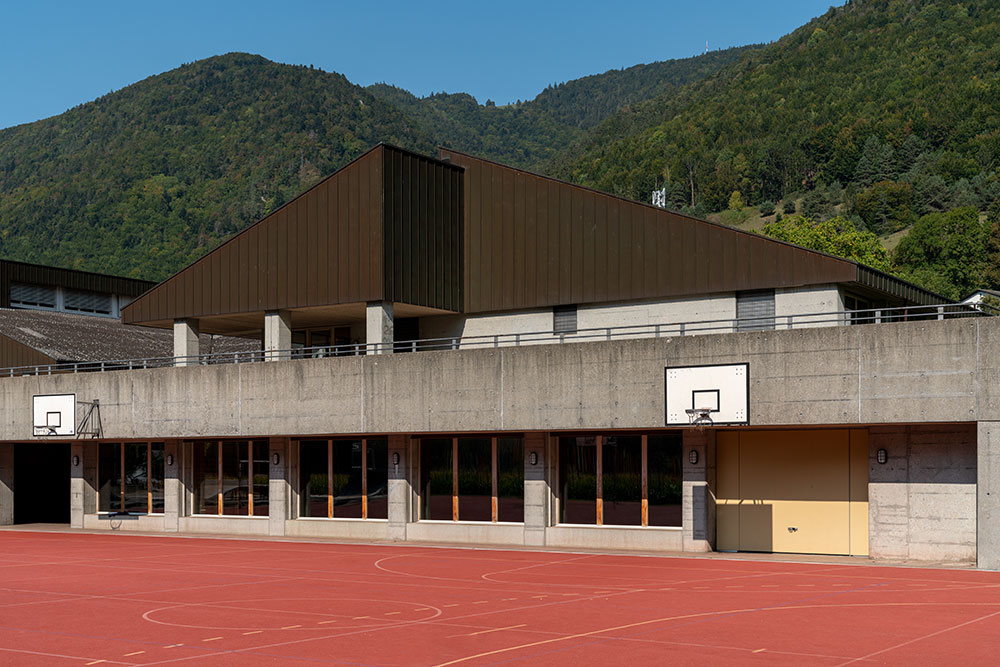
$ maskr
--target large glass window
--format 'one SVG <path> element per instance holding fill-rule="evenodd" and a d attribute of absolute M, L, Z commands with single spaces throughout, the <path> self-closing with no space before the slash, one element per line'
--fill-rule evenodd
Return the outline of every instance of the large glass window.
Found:
<path fill-rule="evenodd" d="M 300 477 L 299 482 L 300 516 L 316 518 L 387 518 L 387 441 L 383 439 L 364 439 L 360 440 L 304 440 L 300 442 Z"/>
<path fill-rule="evenodd" d="M 602 523 L 606 525 L 642 525 L 641 503 L 642 499 L 642 449 L 640 436 L 609 436 L 602 441 Z"/>
<path fill-rule="evenodd" d="M 458 497 L 459 519 L 465 521 L 493 521 L 493 499 L 494 495 L 492 475 L 492 440 L 488 438 L 459 438 L 457 443 L 458 463 Z"/>
<path fill-rule="evenodd" d="M 648 436 L 648 525 L 682 527 L 681 503 L 682 493 L 682 437 L 680 433 Z"/>
<path fill-rule="evenodd" d="M 137 514 L 163 513 L 163 486 L 164 482 L 163 443 L 98 443 L 98 512 L 125 512 Z"/>
<path fill-rule="evenodd" d="M 523 437 L 477 437 L 473 438 L 428 438 L 420 441 L 420 467 L 422 509 L 421 518 L 428 519 L 494 522 L 498 521 L 523 522 Z"/>
<path fill-rule="evenodd" d="M 614 435 L 559 438 L 559 480 L 560 522 L 569 524 L 681 526 L 681 494 L 682 482 L 681 433 L 664 433 L 653 435 Z"/>
<path fill-rule="evenodd" d="M 451 520 L 455 518 L 453 512 L 453 468 L 452 463 L 453 443 L 452 439 L 433 438 L 420 440 L 420 468 L 422 508 L 422 518 L 432 520 Z"/>
<path fill-rule="evenodd" d="M 597 496 L 597 445 L 595 436 L 586 437 L 559 437 L 560 520 L 563 523 L 580 524 L 597 524 L 596 500 Z"/>
<path fill-rule="evenodd" d="M 497 455 L 497 478 L 498 520 L 504 522 L 524 522 L 524 444 L 521 437 L 513 438 L 498 438 Z"/>
<path fill-rule="evenodd" d="M 193 461 L 192 466 L 195 500 L 195 512 L 202 514 L 245 516 L 266 516 L 268 505 L 268 477 L 267 456 L 268 444 L 264 441 L 194 442 L 193 447 Z"/>

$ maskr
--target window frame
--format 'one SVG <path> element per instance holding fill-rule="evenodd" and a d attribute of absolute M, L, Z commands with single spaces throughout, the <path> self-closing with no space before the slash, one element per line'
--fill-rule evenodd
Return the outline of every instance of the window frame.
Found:
<path fill-rule="evenodd" d="M 132 516 L 163 516 L 165 511 L 153 512 L 153 486 L 154 482 L 152 453 L 153 445 L 159 445 L 163 446 L 165 456 L 165 441 L 159 440 L 150 441 L 110 441 L 97 443 L 95 455 L 95 475 L 97 483 L 97 514 L 109 515 L 122 514 Z M 130 446 L 144 446 L 146 454 L 146 512 L 134 512 L 126 510 L 125 447 Z M 117 466 L 118 480 L 119 510 L 101 510 L 101 464 L 100 449 L 102 445 L 119 445 Z M 166 476 L 164 471 L 162 482 L 165 496 L 165 482 Z"/>
<path fill-rule="evenodd" d="M 214 443 L 216 447 L 216 488 L 214 492 L 216 512 L 210 513 L 198 511 L 205 506 L 205 498 L 201 498 L 201 503 L 196 504 L 192 503 L 190 516 L 201 517 L 252 518 L 267 519 L 268 515 L 255 515 L 254 511 L 253 454 L 254 446 L 258 444 L 268 445 L 267 439 L 221 439 L 186 441 L 192 443 L 194 447 Z M 226 514 L 224 506 L 224 456 L 225 444 L 235 444 L 237 448 L 237 467 L 241 459 L 241 447 L 246 447 L 248 469 L 247 484 L 247 514 Z M 190 468 L 192 486 L 196 486 L 195 482 L 197 473 L 193 468 L 194 462 L 192 455 Z M 270 507 L 270 496 L 266 504 Z"/>
<path fill-rule="evenodd" d="M 553 441 L 550 450 L 554 452 L 557 497 L 556 501 L 555 524 L 566 526 L 591 526 L 630 529 L 647 528 L 677 530 L 683 528 L 683 519 L 680 525 L 649 525 L 649 439 L 660 434 L 643 433 L 638 434 L 641 439 L 641 472 L 640 481 L 641 489 L 640 510 L 641 514 L 639 524 L 608 524 L 604 522 L 603 476 L 604 472 L 603 452 L 604 444 L 607 438 L 622 435 L 638 435 L 633 432 L 611 434 L 603 433 L 595 434 L 553 433 L 551 437 Z M 559 460 L 560 438 L 582 437 L 594 437 L 596 447 L 595 460 L 595 522 L 582 524 L 562 521 L 566 500 L 563 496 L 562 466 Z M 680 483 L 683 484 L 683 459 L 680 463 Z M 674 432 L 665 430 L 664 434 Z M 683 445 L 680 450 L 683 456 Z"/>
<path fill-rule="evenodd" d="M 387 437 L 346 438 L 294 438 L 299 454 L 298 477 L 296 491 L 298 497 L 297 518 L 304 519 L 366 521 L 387 521 L 389 517 L 369 517 L 370 505 L 368 480 L 369 456 L 369 441 L 385 441 L 387 446 Z M 361 442 L 361 517 L 352 517 L 336 516 L 335 510 L 334 479 L 334 446 L 338 443 L 352 443 Z M 301 451 L 303 443 L 319 443 L 326 442 L 327 509 L 327 517 L 302 516 L 302 495 L 304 470 L 301 465 Z M 386 460 L 386 477 L 388 481 L 388 460 Z M 385 494 L 388 495 L 388 487 Z"/>

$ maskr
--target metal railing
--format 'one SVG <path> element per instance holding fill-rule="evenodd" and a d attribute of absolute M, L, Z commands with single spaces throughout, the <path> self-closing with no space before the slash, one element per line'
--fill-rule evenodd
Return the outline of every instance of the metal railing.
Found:
<path fill-rule="evenodd" d="M 975 317 L 990 317 L 1000 315 L 1000 310 L 984 304 L 954 304 L 840 311 L 746 318 L 732 318 L 656 324 L 627 325 L 578 329 L 572 332 L 548 331 L 432 338 L 386 343 L 357 343 L 282 350 L 256 350 L 205 354 L 188 356 L 80 362 L 0 368 L 0 377 L 8 377 L 151 369 L 167 367 L 257 363 L 271 361 L 441 350 L 476 349 L 573 342 L 608 341 L 619 339 L 656 338 L 719 333 L 727 333 L 936 320 Z"/>

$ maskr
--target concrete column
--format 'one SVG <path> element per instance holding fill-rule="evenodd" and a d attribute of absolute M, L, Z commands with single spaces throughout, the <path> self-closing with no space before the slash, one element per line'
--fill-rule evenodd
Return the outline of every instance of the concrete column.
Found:
<path fill-rule="evenodd" d="M 271 438 L 269 454 L 269 523 L 268 534 L 272 536 L 285 536 L 285 523 L 288 518 L 288 483 L 287 468 L 288 438 Z M 277 463 L 275 463 L 275 455 L 277 455 Z"/>
<path fill-rule="evenodd" d="M 545 532 L 549 524 L 549 509 L 551 501 L 551 491 L 546 474 L 546 453 L 547 434 L 532 433 L 525 435 L 524 452 L 524 544 L 530 546 L 545 546 Z M 538 457 L 534 465 L 532 461 L 534 457 Z"/>
<path fill-rule="evenodd" d="M 86 512 L 85 503 L 85 445 L 81 442 L 75 442 L 71 444 L 70 459 L 67 463 L 70 467 L 70 509 L 71 527 L 80 529 L 84 528 L 84 517 Z M 91 448 L 96 450 L 96 445 Z"/>
<path fill-rule="evenodd" d="M 366 319 L 367 323 L 366 336 L 366 342 L 370 347 L 368 352 L 379 354 L 392 353 L 392 343 L 394 339 L 393 312 L 393 304 L 389 302 L 371 302 L 367 304 Z"/>
<path fill-rule="evenodd" d="M 388 439 L 388 482 L 387 486 L 388 502 L 388 526 L 387 535 L 390 540 L 402 541 L 406 539 L 407 524 L 415 519 L 414 515 L 413 490 L 409 472 L 411 468 L 416 469 L 415 463 L 411 466 L 410 437 L 402 435 L 390 435 Z M 416 452 L 412 459 L 416 460 Z"/>
<path fill-rule="evenodd" d="M 14 460 L 14 445 L 10 443 L 0 443 L 0 525 L 12 525 L 14 518 Z"/>
<path fill-rule="evenodd" d="M 164 532 L 178 532 L 180 517 L 183 513 L 183 486 L 181 478 L 183 442 L 176 440 L 165 441 L 164 450 Z"/>
<path fill-rule="evenodd" d="M 81 464 L 83 479 L 83 515 L 96 514 L 98 510 L 98 443 L 84 444 Z"/>
<path fill-rule="evenodd" d="M 682 498 L 682 551 L 705 552 L 714 550 L 716 535 L 715 521 L 716 507 L 714 492 L 715 484 L 715 432 L 707 429 L 690 428 L 683 431 L 682 459 L 683 467 Z M 697 463 L 691 463 L 691 451 L 697 452 Z"/>
<path fill-rule="evenodd" d="M 1000 570 L 1000 422 L 981 422 L 977 426 L 977 564 L 980 569 Z"/>
<path fill-rule="evenodd" d="M 200 333 L 198 321 L 191 319 L 174 320 L 174 354 L 176 366 L 184 366 L 197 365 L 198 361 L 194 358 L 200 353 L 199 337 Z"/>
<path fill-rule="evenodd" d="M 291 358 L 288 352 L 291 348 L 291 332 L 290 313 L 286 311 L 270 311 L 265 313 L 264 334 L 264 340 L 265 360 L 273 361 Z"/>

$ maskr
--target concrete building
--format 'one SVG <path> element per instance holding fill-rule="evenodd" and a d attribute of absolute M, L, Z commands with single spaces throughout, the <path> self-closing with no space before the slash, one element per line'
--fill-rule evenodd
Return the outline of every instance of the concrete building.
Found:
<path fill-rule="evenodd" d="M 124 323 L 172 332 L 177 366 L 76 374 L 59 371 L 0 380 L 0 523 L 11 523 L 25 492 L 66 474 L 70 526 L 81 528 L 669 551 L 737 550 L 976 562 L 982 567 L 999 567 L 1000 403 L 993 398 L 1000 331 L 996 319 L 855 263 L 445 150 L 436 160 L 382 144 L 122 309 Z M 723 365 L 745 368 L 740 418 L 693 427 L 677 423 L 668 395 L 671 372 Z M 97 441 L 38 435 L 35 396 L 70 395 L 100 404 L 104 436 Z M 200 356 L 203 333 L 259 337 L 263 348 L 251 358 Z M 13 458 L 18 447 L 46 448 L 54 463 L 44 470 L 22 469 Z M 690 394 L 712 394 L 729 406 L 728 387 L 707 382 Z"/>

